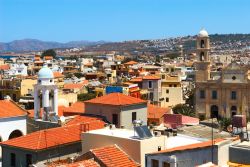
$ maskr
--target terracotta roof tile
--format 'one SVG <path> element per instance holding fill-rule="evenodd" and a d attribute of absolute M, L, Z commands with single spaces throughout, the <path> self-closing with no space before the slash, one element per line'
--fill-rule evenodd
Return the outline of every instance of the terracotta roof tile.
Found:
<path fill-rule="evenodd" d="M 74 118 L 65 124 L 68 125 L 80 124 L 87 123 L 96 122 L 97 120 L 102 121 L 102 119 L 96 117 L 84 116 L 76 115 L 78 116 L 74 116 L 76 117 Z M 94 128 L 94 125 L 93 126 Z"/>
<path fill-rule="evenodd" d="M 126 65 L 131 65 L 138 64 L 138 62 L 134 61 L 130 61 L 123 64 Z"/>
<path fill-rule="evenodd" d="M 85 103 L 83 102 L 78 102 L 74 103 L 69 107 L 63 109 L 63 113 L 75 113 L 80 114 L 85 112 Z"/>
<path fill-rule="evenodd" d="M 83 125 L 79 123 L 79 124 L 68 125 L 63 127 L 53 128 L 45 130 L 43 130 L 31 133 L 27 135 L 12 139 L 1 143 L 0 145 L 2 145 L 16 147 L 33 150 L 41 150 L 49 148 L 59 146 L 57 145 L 62 145 L 76 142 L 80 142 L 80 135 L 83 131 L 82 129 Z M 91 130 L 100 129 L 104 127 L 104 122 L 99 120 L 95 120 L 97 121 L 87 122 L 84 123 L 89 124 L 89 130 Z"/>
<path fill-rule="evenodd" d="M 132 82 L 142 82 L 142 77 L 136 77 L 138 78 L 133 78 L 129 81 Z"/>
<path fill-rule="evenodd" d="M 0 70 L 9 70 L 10 68 L 11 67 L 7 64 L 3 64 L 5 65 L 0 65 Z"/>
<path fill-rule="evenodd" d="M 88 85 L 87 79 L 85 82 L 81 83 L 73 83 L 65 84 L 63 89 L 82 89 L 87 83 Z"/>
<path fill-rule="evenodd" d="M 27 115 L 27 112 L 16 104 L 16 103 L 11 100 L 0 100 L 0 118 L 5 118 L 12 117 L 23 116 Z"/>
<path fill-rule="evenodd" d="M 161 78 L 157 76 L 152 75 L 149 75 L 145 76 L 141 79 L 146 80 L 160 80 Z"/>
<path fill-rule="evenodd" d="M 108 146 L 91 150 L 91 151 L 97 159 L 99 159 L 105 166 L 110 167 L 137 167 L 138 165 L 124 152 L 117 146 L 115 145 L 110 145 L 112 146 Z"/>
<path fill-rule="evenodd" d="M 148 109 L 147 108 L 148 114 L 148 118 L 162 118 L 164 115 L 165 114 L 169 112 L 170 110 L 170 108 L 165 108 L 150 104 L 149 103 L 147 107 Z"/>
<path fill-rule="evenodd" d="M 100 165 L 98 163 L 91 159 L 87 160 L 85 160 L 77 162 L 71 164 L 61 165 L 58 167 L 100 167 Z"/>
<path fill-rule="evenodd" d="M 129 105 L 142 103 L 146 103 L 146 101 L 133 97 L 125 95 L 121 93 L 110 93 L 110 94 L 95 98 L 96 99 L 92 99 L 84 102 L 87 103 L 102 104 L 111 105 L 120 106 Z"/>
<path fill-rule="evenodd" d="M 61 73 L 59 72 L 53 72 L 54 78 L 60 78 L 65 76 Z"/>

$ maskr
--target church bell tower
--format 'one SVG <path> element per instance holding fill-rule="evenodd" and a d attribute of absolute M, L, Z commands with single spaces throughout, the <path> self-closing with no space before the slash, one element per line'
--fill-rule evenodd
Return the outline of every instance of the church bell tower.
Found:
<path fill-rule="evenodd" d="M 199 33 L 197 37 L 196 46 L 196 50 L 197 62 L 195 63 L 196 71 L 195 81 L 198 82 L 205 82 L 210 79 L 210 54 L 209 56 L 210 49 L 210 45 L 209 36 L 206 30 L 204 29 L 202 29 Z"/>

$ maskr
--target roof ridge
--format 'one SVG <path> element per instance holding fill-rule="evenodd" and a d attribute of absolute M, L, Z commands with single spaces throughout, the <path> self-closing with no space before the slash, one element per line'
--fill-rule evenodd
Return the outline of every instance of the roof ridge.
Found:
<path fill-rule="evenodd" d="M 41 134 L 43 130 L 42 130 L 40 131 L 39 132 L 39 136 L 37 145 L 36 150 L 40 147 L 40 144 Z"/>

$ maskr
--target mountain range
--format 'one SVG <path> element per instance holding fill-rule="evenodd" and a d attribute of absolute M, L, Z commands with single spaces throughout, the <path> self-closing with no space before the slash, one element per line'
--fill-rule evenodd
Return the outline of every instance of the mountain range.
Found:
<path fill-rule="evenodd" d="M 55 42 L 47 41 L 43 41 L 35 39 L 24 39 L 22 40 L 15 40 L 11 42 L 6 43 L 2 42 L 0 42 L 0 52 L 17 51 L 37 51 L 49 49 L 58 48 L 66 48 L 79 47 L 83 47 L 87 46 L 103 44 L 107 42 L 103 41 L 99 41 L 95 42 L 87 41 L 73 41 L 65 43 Z"/>

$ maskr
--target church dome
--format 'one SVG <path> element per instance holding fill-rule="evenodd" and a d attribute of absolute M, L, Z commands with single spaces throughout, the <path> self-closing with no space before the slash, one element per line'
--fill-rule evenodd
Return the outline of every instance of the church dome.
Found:
<path fill-rule="evenodd" d="M 50 68 L 49 69 L 47 65 L 45 65 L 39 70 L 38 74 L 38 78 L 41 79 L 53 79 L 54 77 L 52 70 Z"/>
<path fill-rule="evenodd" d="M 208 37 L 208 32 L 204 29 L 203 29 L 199 32 L 198 36 L 201 37 Z"/>

